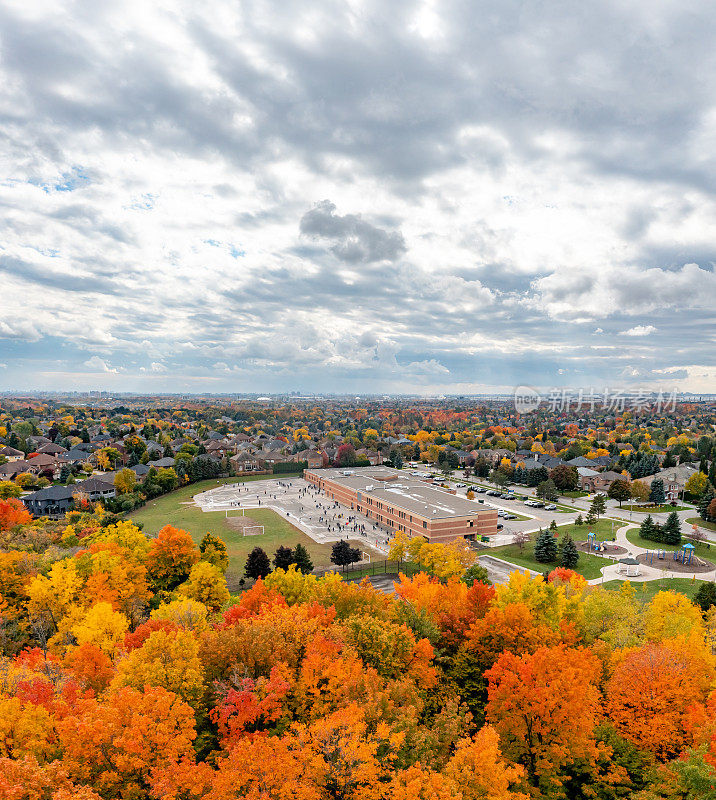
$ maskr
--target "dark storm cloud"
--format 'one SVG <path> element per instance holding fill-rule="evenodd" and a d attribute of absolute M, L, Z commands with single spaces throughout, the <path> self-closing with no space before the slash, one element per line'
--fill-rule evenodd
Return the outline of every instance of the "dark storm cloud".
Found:
<path fill-rule="evenodd" d="M 301 218 L 300 229 L 303 234 L 328 241 L 333 243 L 329 249 L 337 258 L 348 263 L 368 263 L 387 260 L 394 261 L 407 250 L 402 234 L 396 231 L 387 231 L 373 225 L 363 219 L 359 215 L 349 214 L 342 216 L 335 213 L 337 207 L 327 199 L 317 204 Z"/>

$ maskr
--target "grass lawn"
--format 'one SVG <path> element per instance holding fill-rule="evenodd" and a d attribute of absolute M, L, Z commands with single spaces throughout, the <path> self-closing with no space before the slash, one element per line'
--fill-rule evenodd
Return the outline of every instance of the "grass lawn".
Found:
<path fill-rule="evenodd" d="M 678 505 L 674 507 L 668 504 L 659 505 L 657 506 L 648 506 L 637 504 L 626 504 L 621 507 L 621 510 L 634 511 L 645 513 L 657 514 L 658 513 L 669 513 L 672 511 L 681 511 L 691 509 L 688 506 Z"/>
<path fill-rule="evenodd" d="M 543 564 L 534 560 L 533 554 L 534 548 L 534 542 L 530 542 L 524 546 L 521 554 L 518 545 L 512 544 L 480 551 L 481 555 L 493 555 L 521 567 L 531 569 L 541 573 L 553 569 L 556 565 Z M 574 524 L 559 526 L 558 531 L 559 538 L 565 533 L 569 533 L 576 542 L 586 541 L 588 532 L 592 531 L 596 534 L 599 541 L 611 539 L 612 524 L 611 520 L 601 519 L 592 526 Z M 575 570 L 588 579 L 598 578 L 601 574 L 601 568 L 614 562 L 596 555 L 580 552 L 579 564 Z"/>
<path fill-rule="evenodd" d="M 651 600 L 658 591 L 670 591 L 682 593 L 692 599 L 700 587 L 705 582 L 698 580 L 693 580 L 689 578 L 664 578 L 646 582 L 631 582 L 637 599 L 647 602 Z M 621 587 L 624 581 L 620 580 L 613 580 L 604 583 L 603 588 L 609 590 L 618 591 Z"/>
<path fill-rule="evenodd" d="M 330 566 L 331 544 L 318 544 L 271 509 L 250 509 L 247 514 L 265 527 L 264 534 L 259 536 L 245 536 L 227 525 L 224 511 L 204 512 L 196 506 L 182 504 L 191 501 L 192 496 L 222 483 L 243 482 L 246 478 L 230 478 L 200 482 L 186 486 L 149 502 L 143 507 L 127 515 L 127 519 L 136 523 L 143 523 L 143 532 L 154 536 L 164 525 L 169 524 L 188 531 L 197 544 L 207 531 L 218 536 L 225 542 L 229 556 L 228 577 L 236 579 L 242 576 L 247 555 L 255 546 L 261 546 L 271 557 L 279 545 L 293 547 L 299 541 L 307 548 L 316 567 Z M 284 476 L 249 476 L 250 480 Z"/>
<path fill-rule="evenodd" d="M 540 573 L 554 569 L 558 564 L 545 564 L 535 561 L 533 555 L 534 545 L 530 543 L 524 546 L 521 554 L 518 545 L 512 544 L 480 551 L 480 555 L 492 555 L 514 564 L 519 567 L 530 569 Z M 611 563 L 611 561 L 592 554 L 580 553 L 579 562 L 575 570 L 588 579 L 598 578 L 601 574 L 601 569 Z"/>
<path fill-rule="evenodd" d="M 606 541 L 612 539 L 612 519 L 601 518 L 595 523 L 591 525 L 583 524 L 581 526 L 574 523 L 567 525 L 560 525 L 558 529 L 560 537 L 567 531 L 576 542 L 582 541 L 586 541 L 589 532 L 595 533 L 598 541 Z M 614 532 L 624 524 L 621 522 L 615 522 L 613 528 Z"/>
<path fill-rule="evenodd" d="M 589 492 L 581 490 L 573 490 L 569 491 L 560 492 L 562 496 L 570 498 L 579 498 L 584 497 L 589 495 Z"/>
<path fill-rule="evenodd" d="M 696 524 L 700 527 L 704 528 L 711 531 L 716 532 L 716 522 L 711 522 L 705 521 L 699 517 L 693 517 L 686 520 L 689 525 Z"/>
<path fill-rule="evenodd" d="M 640 535 L 639 530 L 635 528 L 627 531 L 626 536 L 629 542 L 639 547 L 654 550 L 659 549 L 669 551 L 681 550 L 682 545 L 671 545 L 659 543 L 644 539 Z M 706 560 L 713 562 L 716 558 L 716 545 L 710 546 L 706 543 L 690 543 L 695 544 L 694 555 Z M 687 536 L 682 536 L 682 543 L 691 542 Z"/>

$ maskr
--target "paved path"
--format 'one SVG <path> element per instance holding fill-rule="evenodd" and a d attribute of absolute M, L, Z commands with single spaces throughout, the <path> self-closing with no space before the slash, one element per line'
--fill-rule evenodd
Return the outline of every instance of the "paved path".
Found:
<path fill-rule="evenodd" d="M 598 584 L 610 580 L 627 580 L 637 582 L 642 582 L 665 578 L 682 578 L 709 581 L 716 581 L 716 570 L 705 572 L 694 573 L 673 571 L 668 569 L 668 556 L 662 563 L 663 567 L 650 566 L 643 564 L 639 564 L 640 575 L 626 577 L 625 572 L 619 572 L 619 564 L 612 564 L 602 569 L 602 578 L 592 579 L 587 583 Z M 616 543 L 630 551 L 623 558 L 630 556 L 635 557 L 645 553 L 650 549 L 655 551 L 656 547 L 646 548 L 636 545 L 629 541 L 626 535 L 628 530 L 639 529 L 637 524 L 625 524 L 616 531 Z"/>

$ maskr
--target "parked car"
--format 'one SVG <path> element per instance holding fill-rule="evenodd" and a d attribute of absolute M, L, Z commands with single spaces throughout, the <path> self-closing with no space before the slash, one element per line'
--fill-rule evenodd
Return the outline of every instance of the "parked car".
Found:
<path fill-rule="evenodd" d="M 509 520 L 513 520 L 517 519 L 516 515 L 510 514 L 508 513 L 504 515 L 504 519 Z"/>
<path fill-rule="evenodd" d="M 545 510 L 549 510 L 552 511 L 557 509 L 557 506 L 553 504 L 551 504 L 545 506 Z"/>
<path fill-rule="evenodd" d="M 503 529 L 504 527 L 505 526 L 501 523 L 498 523 L 497 525 L 497 529 L 498 531 Z"/>

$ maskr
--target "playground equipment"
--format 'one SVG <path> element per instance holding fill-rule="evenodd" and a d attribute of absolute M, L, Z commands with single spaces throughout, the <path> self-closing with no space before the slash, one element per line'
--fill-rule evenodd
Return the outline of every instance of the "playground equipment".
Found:
<path fill-rule="evenodd" d="M 655 555 L 658 560 L 666 560 L 666 551 L 662 549 L 658 549 L 654 551 L 646 550 L 646 563 L 653 566 L 653 562 Z"/>
<path fill-rule="evenodd" d="M 592 551 L 596 551 L 597 547 L 596 534 L 591 531 L 589 531 L 587 537 L 588 550 Z"/>
<path fill-rule="evenodd" d="M 693 556 L 694 545 L 686 542 L 679 551 L 674 551 L 673 558 L 674 560 L 683 564 L 690 564 Z"/>

